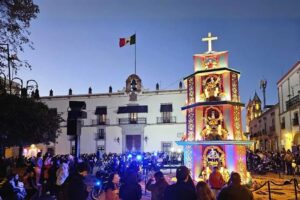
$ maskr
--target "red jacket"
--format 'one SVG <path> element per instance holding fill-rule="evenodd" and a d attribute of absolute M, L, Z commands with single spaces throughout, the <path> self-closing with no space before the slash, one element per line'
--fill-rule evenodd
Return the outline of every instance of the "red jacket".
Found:
<path fill-rule="evenodd" d="M 210 174 L 209 179 L 209 181 L 208 179 L 210 185 L 212 189 L 221 189 L 225 183 L 225 182 L 222 175 L 219 171 L 214 171 Z"/>

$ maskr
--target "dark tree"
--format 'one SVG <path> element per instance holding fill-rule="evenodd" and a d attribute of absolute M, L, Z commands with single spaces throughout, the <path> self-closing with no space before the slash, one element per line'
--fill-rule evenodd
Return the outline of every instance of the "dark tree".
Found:
<path fill-rule="evenodd" d="M 39 7 L 33 3 L 33 0 L 0 0 L 0 44 L 9 44 L 9 58 L 7 55 L 7 46 L 3 45 L 0 46 L 0 72 L 7 64 L 8 58 L 13 69 L 17 69 L 23 66 L 31 68 L 30 64 L 26 61 L 19 60 L 16 55 L 17 55 L 18 51 L 24 51 L 24 47 L 28 45 L 29 47 L 33 49 L 33 44 L 29 38 L 30 33 L 29 30 L 31 20 L 36 18 L 39 11 Z"/>
<path fill-rule="evenodd" d="M 21 147 L 27 145 L 39 143 L 45 143 L 54 142 L 58 132 L 60 132 L 59 123 L 64 120 L 57 114 L 56 110 L 50 109 L 44 103 L 37 101 L 32 98 L 21 98 L 17 96 L 13 95 L 0 95 L 0 133 L 1 137 L 0 140 L 2 147 L 19 146 Z"/>

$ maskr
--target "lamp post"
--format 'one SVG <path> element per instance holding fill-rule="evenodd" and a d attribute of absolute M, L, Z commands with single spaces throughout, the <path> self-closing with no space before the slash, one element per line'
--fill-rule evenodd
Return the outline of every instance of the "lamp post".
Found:
<path fill-rule="evenodd" d="M 6 94 L 6 75 L 2 72 L 0 72 L 0 94 Z M 1 78 L 1 74 L 3 77 L 4 78 Z"/>
<path fill-rule="evenodd" d="M 31 89 L 32 89 L 31 96 L 32 97 L 38 99 L 39 97 L 39 95 L 38 84 L 35 80 L 31 79 L 27 81 L 26 84 L 26 90 Z M 36 85 L 31 84 L 33 83 Z M 35 87 L 35 91 L 34 89 Z"/>
<path fill-rule="evenodd" d="M 8 75 L 9 81 L 9 91 L 11 95 L 11 77 L 10 62 L 11 58 L 10 57 L 9 44 L 1 43 L 0 42 L 0 46 L 6 46 L 7 58 Z"/>
<path fill-rule="evenodd" d="M 14 82 L 14 80 L 19 80 L 21 84 L 20 90 L 21 94 L 22 97 L 24 91 L 23 86 L 23 80 L 21 78 L 15 77 L 12 79 L 12 82 Z M 15 91 L 15 94 L 18 94 L 18 91 Z M 26 90 L 25 92 L 27 93 Z"/>
<path fill-rule="evenodd" d="M 14 80 L 18 80 L 20 83 L 21 97 L 26 98 L 28 97 L 28 90 L 29 90 L 33 91 L 31 93 L 31 97 L 37 99 L 39 99 L 39 95 L 38 84 L 35 80 L 31 79 L 26 82 L 26 87 L 23 87 L 23 81 L 22 79 L 18 77 L 15 77 L 10 81 L 14 82 Z M 17 95 L 17 92 L 16 93 Z"/>

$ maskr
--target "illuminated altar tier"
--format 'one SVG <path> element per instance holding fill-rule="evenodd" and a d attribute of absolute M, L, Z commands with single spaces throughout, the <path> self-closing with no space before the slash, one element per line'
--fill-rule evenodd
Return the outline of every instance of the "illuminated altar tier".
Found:
<path fill-rule="evenodd" d="M 220 155 L 220 157 L 223 157 L 223 162 L 218 165 L 227 169 L 230 174 L 233 171 L 237 172 L 241 174 L 242 180 L 245 184 L 247 178 L 246 157 L 246 147 L 252 145 L 253 141 L 237 140 L 229 140 L 225 141 L 177 141 L 176 143 L 184 147 L 184 162 L 187 167 L 191 169 L 192 179 L 197 180 L 201 174 L 202 171 L 206 169 L 206 167 L 213 167 L 211 166 L 207 166 L 207 161 L 208 163 L 207 157 L 209 150 L 214 149 L 224 155 Z"/>
<path fill-rule="evenodd" d="M 228 68 L 228 51 L 223 51 L 219 52 L 208 53 L 198 54 L 194 54 L 193 58 L 194 60 L 194 70 L 195 72 L 208 69 L 215 68 Z"/>
<path fill-rule="evenodd" d="M 243 135 L 241 127 L 241 108 L 245 105 L 241 102 L 221 101 L 216 101 L 212 102 L 199 102 L 191 104 L 181 108 L 186 111 L 187 123 L 187 135 L 189 136 L 187 140 L 191 141 L 196 140 L 205 140 L 203 133 L 207 125 L 207 110 L 211 109 L 217 112 L 221 113 L 222 117 L 218 123 L 226 132 L 226 136 L 221 140 L 234 140 L 232 139 L 241 140 L 246 140 L 246 137 Z"/>
<path fill-rule="evenodd" d="M 239 89 L 239 84 L 240 72 L 234 69 L 226 67 L 218 67 L 216 68 L 210 68 L 196 71 L 192 74 L 184 78 L 184 82 L 188 90 L 189 94 L 187 104 L 191 103 L 190 98 L 192 98 L 192 102 L 220 101 L 229 101 L 240 102 Z M 215 93 L 213 94 L 216 98 L 211 99 L 210 97 L 212 95 L 208 94 L 208 90 L 212 90 L 213 89 Z"/>

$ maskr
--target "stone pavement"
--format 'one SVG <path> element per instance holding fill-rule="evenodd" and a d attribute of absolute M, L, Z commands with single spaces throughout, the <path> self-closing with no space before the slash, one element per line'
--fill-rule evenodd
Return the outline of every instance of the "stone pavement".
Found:
<path fill-rule="evenodd" d="M 295 194 L 294 185 L 292 184 L 287 184 L 283 186 L 277 186 L 273 184 L 270 184 L 271 192 L 271 196 L 272 200 L 295 200 Z M 280 178 L 278 174 L 271 173 L 269 173 L 265 175 L 252 175 L 254 183 L 259 185 L 264 183 L 267 181 L 273 181 L 274 183 L 281 184 L 292 179 L 292 178 L 296 178 L 299 182 L 300 184 L 300 176 L 293 176 L 281 175 Z M 259 190 L 254 192 L 253 192 L 255 200 L 265 200 L 269 199 L 268 192 L 268 188 L 267 184 Z M 166 180 L 170 183 L 172 182 L 171 179 L 174 175 L 174 173 L 170 174 L 171 173 L 165 172 Z M 150 200 L 151 198 L 151 194 L 148 190 L 145 196 L 144 194 L 142 200 Z M 143 190 L 143 195 L 144 193 L 144 183 L 141 183 Z M 300 192 L 298 192 L 297 195 L 300 200 Z"/>
<path fill-rule="evenodd" d="M 293 176 L 281 175 L 281 177 L 280 178 L 278 174 L 270 173 L 269 173 L 265 175 L 252 175 L 253 178 L 254 188 L 256 183 L 258 186 L 263 184 L 267 181 L 271 181 L 277 184 L 281 184 L 286 183 L 286 184 L 282 186 L 278 186 L 271 183 L 270 182 L 271 199 L 274 200 L 283 200 L 281 199 L 288 200 L 294 200 L 296 199 L 295 195 L 295 191 L 294 184 L 289 184 L 288 181 L 289 181 L 293 178 L 295 178 L 299 181 L 300 181 L 300 177 L 298 176 Z M 262 200 L 269 199 L 268 189 L 268 185 L 266 183 L 266 185 L 257 191 L 253 192 L 255 200 Z M 299 199 L 300 195 L 299 191 L 298 190 L 297 195 Z"/>
<path fill-rule="evenodd" d="M 271 184 L 271 194 L 272 200 L 283 200 L 281 199 L 288 200 L 295 200 L 295 193 L 293 184 L 289 184 L 282 186 L 278 186 Z M 292 176 L 285 176 L 281 178 L 278 177 L 278 175 L 270 174 L 266 175 L 253 175 L 253 182 L 255 182 L 258 184 L 262 184 L 267 181 L 269 180 L 279 184 L 281 184 L 293 178 Z M 268 189 L 267 185 L 257 191 L 253 192 L 255 200 L 265 200 L 269 199 L 268 193 Z M 144 182 L 140 182 L 143 190 L 143 195 L 142 200 L 150 200 L 151 198 L 151 193 L 147 190 L 145 194 L 144 186 L 145 186 Z M 44 196 L 39 199 L 41 200 L 56 200 L 48 196 Z M 300 181 L 300 176 L 296 178 Z M 298 197 L 300 197 L 300 193 L 298 191 Z M 102 198 L 101 198 L 97 200 L 102 200 Z M 167 174 L 167 178 L 168 180 L 168 176 Z"/>
<path fill-rule="evenodd" d="M 292 200 L 296 199 L 295 196 L 294 184 L 288 184 L 281 186 L 277 186 L 271 183 L 270 186 L 271 190 L 271 194 L 272 200 Z M 293 176 L 281 175 L 281 177 L 280 178 L 278 174 L 271 173 L 269 173 L 265 175 L 257 175 L 253 174 L 252 176 L 254 185 L 259 186 L 263 184 L 267 181 L 273 181 L 274 183 L 281 184 L 292 179 L 292 178 L 296 178 L 299 182 L 300 184 L 300 176 Z M 267 184 L 266 185 L 257 191 L 253 192 L 255 200 L 264 200 L 269 199 L 268 191 L 268 187 Z M 150 200 L 151 198 L 151 193 L 147 190 L 145 194 L 145 185 L 144 181 L 140 182 L 142 189 L 143 195 L 142 200 Z M 165 176 L 167 181 L 172 184 L 171 178 L 174 177 L 174 170 L 171 174 L 169 171 L 164 171 Z M 39 199 L 42 200 L 54 200 L 52 197 L 48 196 L 44 196 Z M 298 192 L 297 195 L 300 200 L 300 192 Z M 98 200 L 102 200 L 101 198 Z"/>

